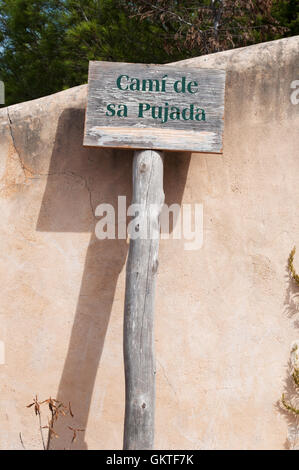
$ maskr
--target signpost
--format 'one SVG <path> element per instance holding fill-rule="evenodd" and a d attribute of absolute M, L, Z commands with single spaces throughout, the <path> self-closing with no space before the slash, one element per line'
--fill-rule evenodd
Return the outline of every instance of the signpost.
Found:
<path fill-rule="evenodd" d="M 139 210 L 135 236 L 131 237 L 127 265 L 124 322 L 124 353 L 126 393 L 124 436 L 124 449 L 152 449 L 154 440 L 155 380 L 154 340 L 153 336 L 155 284 L 158 266 L 158 256 L 160 225 L 159 220 L 164 200 L 163 183 L 163 150 L 181 150 L 197 152 L 222 153 L 222 143 L 224 107 L 225 74 L 224 70 L 216 70 L 157 65 L 152 65 L 100 62 L 90 62 L 87 112 L 85 125 L 84 146 L 112 147 L 138 149 L 134 154 L 133 167 L 133 204 L 138 204 Z"/>

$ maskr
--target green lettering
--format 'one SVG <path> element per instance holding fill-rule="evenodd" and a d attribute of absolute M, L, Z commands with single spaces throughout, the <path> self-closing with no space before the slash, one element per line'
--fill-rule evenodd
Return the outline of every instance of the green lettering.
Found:
<path fill-rule="evenodd" d="M 145 112 L 143 111 L 147 111 L 151 108 L 150 104 L 146 103 L 139 103 L 139 109 L 138 116 L 139 118 L 143 118 L 144 117 L 143 113 Z"/>
<path fill-rule="evenodd" d="M 128 86 L 125 87 L 127 88 L 122 88 L 121 85 L 121 81 L 124 76 L 128 81 L 129 77 L 126 75 L 120 75 L 117 79 L 116 84 L 117 82 L 117 87 L 121 90 L 123 91 L 128 90 Z"/>
<path fill-rule="evenodd" d="M 163 117 L 162 123 L 166 123 L 168 120 L 168 110 L 169 112 L 168 105 L 169 107 L 168 103 L 165 103 L 164 114 L 164 119 Z"/>
<path fill-rule="evenodd" d="M 158 119 L 158 118 L 162 120 L 162 106 L 156 107 L 158 106 L 152 106 L 152 118 L 154 119 Z M 156 113 L 156 110 L 158 110 L 158 113 Z"/>
<path fill-rule="evenodd" d="M 140 91 L 140 80 L 136 78 L 132 78 L 131 80 L 130 89 L 132 91 Z"/>
<path fill-rule="evenodd" d="M 196 114 L 195 119 L 198 121 L 206 121 L 206 117 L 204 109 L 198 108 L 196 110 Z"/>
<path fill-rule="evenodd" d="M 166 82 L 165 78 L 166 79 L 168 75 L 164 75 L 162 79 L 161 93 L 162 92 L 166 92 Z"/>
<path fill-rule="evenodd" d="M 153 82 L 155 82 L 155 92 L 159 92 L 160 88 L 159 80 L 155 79 L 154 80 L 150 79 L 145 79 L 143 80 L 142 81 L 142 91 L 151 91 L 149 92 L 153 91 Z M 148 90 L 147 89 L 148 87 Z"/>
<path fill-rule="evenodd" d="M 193 120 L 194 118 L 194 106 L 192 103 L 189 108 L 184 108 L 182 112 L 182 118 L 185 120 Z M 189 116 L 188 114 L 189 111 Z"/>
<path fill-rule="evenodd" d="M 120 104 L 118 107 L 117 116 L 122 117 L 127 117 L 127 106 L 123 104 Z"/>
<path fill-rule="evenodd" d="M 175 107 L 171 107 L 171 111 L 170 116 L 169 114 L 170 119 L 175 120 L 180 120 L 180 112 L 179 108 Z"/>
<path fill-rule="evenodd" d="M 115 105 L 113 104 L 109 104 L 108 103 L 107 108 L 106 116 L 114 116 L 115 114 Z M 110 113 L 112 114 L 109 114 Z"/>
<path fill-rule="evenodd" d="M 185 93 L 186 89 L 186 77 L 182 77 L 182 79 L 175 82 L 174 84 L 174 88 L 175 92 L 180 93 Z"/>
<path fill-rule="evenodd" d="M 198 83 L 196 81 L 192 81 L 188 83 L 187 88 L 188 92 L 192 94 L 196 93 L 198 90 L 197 91 Z M 192 92 L 192 87 L 196 87 L 197 88 L 193 91 Z"/>

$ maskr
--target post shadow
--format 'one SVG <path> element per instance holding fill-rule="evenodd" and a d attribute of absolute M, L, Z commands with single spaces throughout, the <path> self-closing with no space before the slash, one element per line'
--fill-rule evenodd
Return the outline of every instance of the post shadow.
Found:
<path fill-rule="evenodd" d="M 37 231 L 54 232 L 92 232 L 89 245 L 67 354 L 56 398 L 66 404 L 71 401 L 75 417 L 64 419 L 54 428 L 60 437 L 51 441 L 51 449 L 69 449 L 72 436 L 66 425 L 75 426 L 86 430 L 95 380 L 102 354 L 118 277 L 126 261 L 128 246 L 126 240 L 98 240 L 95 234 L 95 227 L 97 220 L 94 215 L 95 208 L 101 203 L 112 204 L 115 209 L 117 221 L 117 208 L 118 196 L 122 195 L 127 196 L 127 205 L 131 204 L 132 168 L 133 151 L 83 147 L 83 138 L 85 110 L 70 108 L 62 112 L 59 119 L 46 187 L 43 198 L 37 224 Z M 184 152 L 166 152 L 165 157 L 164 187 L 166 204 L 181 203 L 189 166 L 191 154 Z M 79 432 L 77 439 L 70 448 L 76 450 L 86 450 L 85 432 Z M 83 188 L 87 196 L 82 199 Z"/>

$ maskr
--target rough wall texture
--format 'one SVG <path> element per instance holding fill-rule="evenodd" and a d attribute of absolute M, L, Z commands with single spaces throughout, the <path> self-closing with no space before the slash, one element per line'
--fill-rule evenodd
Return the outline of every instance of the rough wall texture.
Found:
<path fill-rule="evenodd" d="M 276 405 L 281 393 L 286 390 L 290 344 L 298 335 L 298 313 L 294 302 L 295 288 L 287 276 L 286 263 L 290 250 L 299 240 L 298 203 L 299 105 L 290 103 L 291 81 L 299 79 L 298 60 L 299 37 L 287 39 L 184 61 L 185 66 L 225 68 L 227 72 L 224 147 L 224 155 L 166 153 L 164 189 L 167 203 L 202 203 L 204 208 L 204 243 L 199 251 L 184 251 L 184 240 L 162 240 L 156 304 L 157 399 L 155 448 L 166 449 L 280 449 L 285 447 L 287 432 L 293 423 Z M 37 420 L 25 407 L 36 393 L 42 399 L 50 395 L 71 403 L 76 417 L 70 422 L 83 429 L 73 447 L 84 449 L 117 449 L 122 447 L 124 392 L 122 338 L 125 268 L 128 246 L 125 240 L 98 240 L 95 236 L 95 207 L 102 202 L 116 204 L 118 194 L 130 197 L 132 152 L 82 148 L 86 93 L 85 85 L 52 96 L 0 110 L 0 244 L 0 339 L 5 345 L 5 363 L 0 366 L 0 449 L 20 449 L 19 431 L 27 448 L 40 448 Z M 60 428 L 54 448 L 69 448 L 71 431 Z"/>

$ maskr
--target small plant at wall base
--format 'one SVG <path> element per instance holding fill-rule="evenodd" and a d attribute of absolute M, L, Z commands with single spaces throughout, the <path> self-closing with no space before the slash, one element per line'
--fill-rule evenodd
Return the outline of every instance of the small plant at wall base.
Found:
<path fill-rule="evenodd" d="M 291 276 L 294 280 L 299 287 L 299 276 L 296 272 L 296 271 L 294 267 L 294 259 L 296 251 L 296 248 L 295 245 L 289 256 L 288 265 Z"/>
<path fill-rule="evenodd" d="M 33 408 L 35 414 L 38 418 L 39 422 L 39 430 L 41 437 L 42 442 L 43 450 L 49 450 L 50 448 L 51 440 L 53 437 L 58 438 L 58 434 L 55 432 L 54 427 L 59 418 L 69 416 L 74 419 L 70 401 L 67 407 L 62 402 L 55 399 L 49 398 L 43 401 L 39 401 L 36 395 L 32 402 L 26 408 Z M 42 421 L 42 405 L 46 405 L 50 412 L 50 417 L 48 414 L 48 424 L 43 426 Z M 79 429 L 69 426 L 66 427 L 72 432 L 71 444 L 75 441 L 78 433 L 84 431 L 83 429 Z M 44 429 L 48 430 L 47 442 L 45 442 L 44 433 Z M 20 433 L 20 439 L 23 446 L 25 448 L 22 438 Z"/>
<path fill-rule="evenodd" d="M 299 409 L 298 405 L 299 393 L 299 340 L 297 340 L 292 343 L 290 354 L 290 373 L 292 386 L 290 392 L 292 396 L 291 399 L 286 399 L 285 393 L 282 394 L 281 403 L 284 409 L 296 418 L 295 422 L 295 426 L 291 434 L 291 438 L 294 442 L 292 446 L 293 449 L 297 449 L 296 445 L 298 441 L 298 427 Z M 291 252 L 289 256 L 288 263 L 288 267 L 289 273 L 291 278 L 298 287 L 299 285 L 299 276 L 296 271 L 294 265 L 294 259 L 296 251 L 296 247 L 294 247 Z"/>
<path fill-rule="evenodd" d="M 291 350 L 291 375 L 293 379 L 295 387 L 296 387 L 296 391 L 299 392 L 298 388 L 299 386 L 299 340 L 298 340 L 293 343 Z M 292 413 L 298 416 L 299 414 L 299 409 L 294 405 L 286 401 L 285 396 L 285 394 L 282 394 L 282 400 L 281 398 L 282 403 L 285 408 L 286 409 Z"/>

